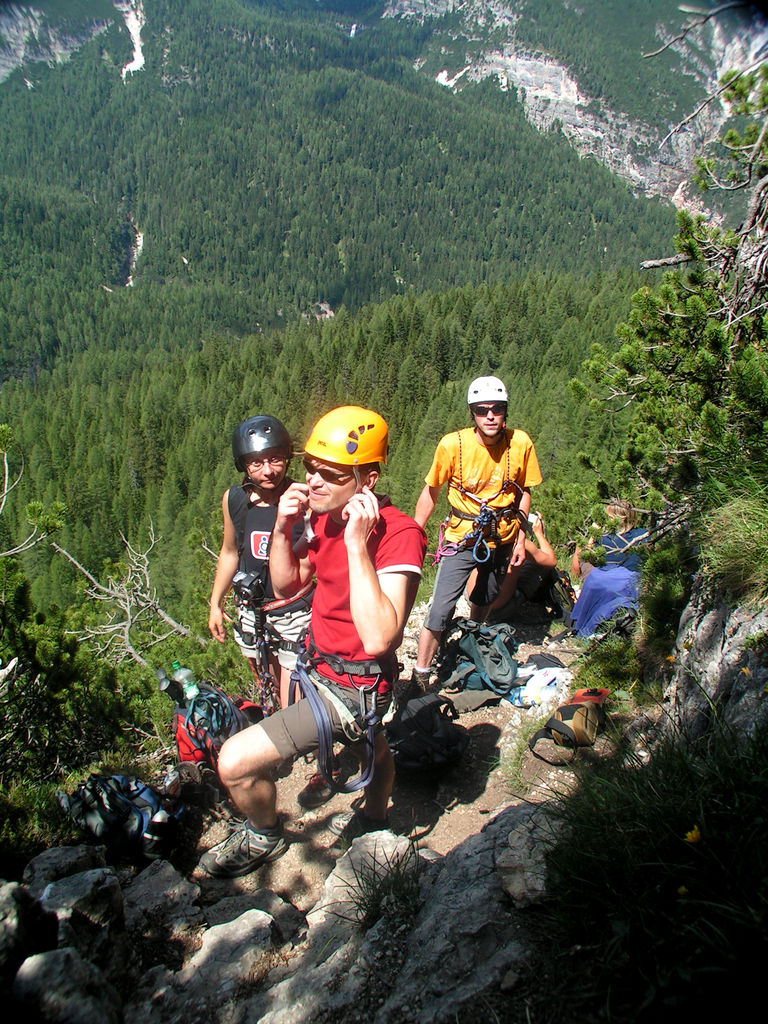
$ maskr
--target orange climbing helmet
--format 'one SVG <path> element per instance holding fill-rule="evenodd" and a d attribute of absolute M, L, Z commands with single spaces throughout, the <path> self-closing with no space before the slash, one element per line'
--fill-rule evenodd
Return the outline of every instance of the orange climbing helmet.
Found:
<path fill-rule="evenodd" d="M 386 463 L 388 448 L 388 427 L 386 421 L 376 412 L 357 406 L 342 406 L 327 413 L 314 425 L 304 450 L 308 455 L 330 462 L 342 465 L 363 465 L 371 463 Z"/>

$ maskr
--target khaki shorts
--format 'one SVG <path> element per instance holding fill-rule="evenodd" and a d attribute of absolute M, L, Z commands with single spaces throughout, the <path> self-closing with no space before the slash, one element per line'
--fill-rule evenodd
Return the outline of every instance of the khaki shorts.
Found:
<path fill-rule="evenodd" d="M 302 698 L 294 704 L 273 714 L 259 723 L 283 759 L 293 759 L 298 756 L 316 750 L 318 746 L 318 736 L 314 717 L 308 699 Z M 336 707 L 321 693 L 321 698 L 329 714 L 334 740 L 349 746 L 351 741 L 345 733 Z M 391 693 L 383 695 L 377 695 L 376 706 L 381 719 L 391 703 Z M 353 701 L 356 700 L 357 694 L 350 691 Z"/>
<path fill-rule="evenodd" d="M 266 619 L 269 629 L 280 637 L 279 642 L 270 632 L 267 643 L 269 650 L 276 653 L 280 666 L 290 671 L 294 668 L 297 657 L 297 650 L 280 645 L 281 640 L 296 646 L 306 633 L 311 615 L 311 594 L 309 599 L 303 598 L 282 609 L 278 609 L 273 612 L 267 612 Z M 242 630 L 249 633 L 253 633 L 254 613 L 248 609 L 239 609 L 239 623 Z M 250 659 L 256 657 L 258 652 L 255 647 L 250 647 L 242 642 L 240 635 L 236 629 L 235 636 L 242 654 Z"/>

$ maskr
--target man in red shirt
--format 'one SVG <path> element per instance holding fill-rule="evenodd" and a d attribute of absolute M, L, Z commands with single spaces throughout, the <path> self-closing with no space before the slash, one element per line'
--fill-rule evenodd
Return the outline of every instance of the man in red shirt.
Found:
<path fill-rule="evenodd" d="M 427 540 L 419 524 L 374 493 L 380 464 L 387 461 L 388 427 L 379 414 L 353 405 L 333 410 L 316 423 L 305 448 L 306 483 L 293 483 L 280 498 L 270 557 L 270 574 L 277 595 L 288 599 L 316 576 L 316 588 L 309 634 L 308 674 L 326 708 L 334 740 L 349 744 L 362 763 L 368 757 L 360 705 L 381 715 L 389 703 L 397 671 L 395 655 L 417 590 Z M 230 877 L 245 874 L 280 856 L 287 849 L 276 809 L 276 789 L 271 770 L 283 761 L 318 748 L 318 730 L 308 699 L 303 699 L 229 739 L 222 748 L 218 766 L 220 776 L 247 822 L 202 857 L 201 867 L 211 875 Z M 394 780 L 394 763 L 383 731 L 378 731 L 373 742 L 373 776 L 366 788 L 364 810 L 338 816 L 331 823 L 332 830 L 347 838 L 386 827 L 389 798 Z M 304 537 L 297 543 L 291 540 L 296 522 L 306 521 Z"/>

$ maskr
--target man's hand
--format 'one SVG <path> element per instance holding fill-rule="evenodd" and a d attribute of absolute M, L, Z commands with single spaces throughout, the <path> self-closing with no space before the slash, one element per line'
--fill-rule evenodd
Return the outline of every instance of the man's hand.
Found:
<path fill-rule="evenodd" d="M 208 624 L 209 631 L 214 639 L 223 644 L 226 639 L 226 632 L 224 626 L 223 612 L 220 606 L 216 605 L 210 609 Z"/>
<path fill-rule="evenodd" d="M 287 489 L 279 500 L 276 521 L 276 528 L 284 531 L 292 526 L 298 520 L 304 517 L 309 506 L 309 488 L 306 484 L 294 482 Z"/>
<path fill-rule="evenodd" d="M 368 487 L 363 487 L 362 491 L 353 495 L 344 507 L 341 514 L 346 523 L 344 537 L 347 548 L 353 545 L 365 545 L 380 516 L 378 498 Z"/>
<path fill-rule="evenodd" d="M 525 548 L 525 531 L 520 527 L 509 564 L 510 567 L 517 567 L 522 565 L 525 560 L 526 553 Z"/>

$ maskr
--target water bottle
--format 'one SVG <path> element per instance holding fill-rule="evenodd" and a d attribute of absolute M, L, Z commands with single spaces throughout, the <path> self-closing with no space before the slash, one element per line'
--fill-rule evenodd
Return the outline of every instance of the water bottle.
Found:
<path fill-rule="evenodd" d="M 190 669 L 180 667 L 179 662 L 173 662 L 172 667 L 174 670 L 172 677 L 173 681 L 181 685 L 184 695 L 186 701 L 190 701 L 197 697 L 200 691 L 193 674 Z"/>
<path fill-rule="evenodd" d="M 169 814 L 164 808 L 154 814 L 148 824 L 142 836 L 142 846 L 145 856 L 151 859 L 157 859 L 162 857 L 166 851 L 169 837 Z"/>

